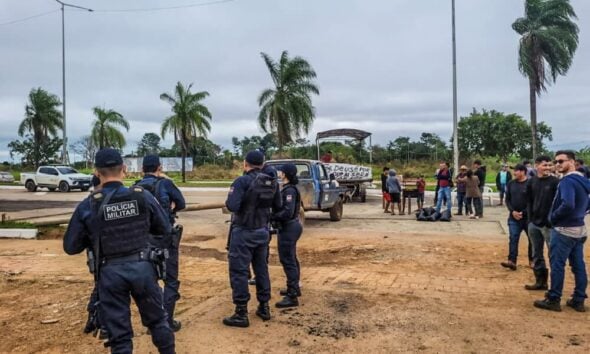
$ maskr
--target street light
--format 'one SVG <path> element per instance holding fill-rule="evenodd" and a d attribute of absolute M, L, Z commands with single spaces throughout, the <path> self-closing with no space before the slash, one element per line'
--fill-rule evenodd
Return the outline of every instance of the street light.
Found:
<path fill-rule="evenodd" d="M 63 139 L 62 162 L 64 164 L 68 164 L 67 149 L 66 118 L 66 92 L 65 69 L 65 21 L 64 10 L 65 6 L 79 9 L 88 11 L 93 13 L 92 9 L 79 6 L 71 4 L 65 3 L 59 0 L 54 0 L 61 5 L 62 23 L 62 100 L 63 130 Z"/>
<path fill-rule="evenodd" d="M 454 171 L 457 175 L 459 168 L 459 160 L 458 137 L 458 128 L 457 105 L 457 80 L 456 57 L 456 48 L 455 25 L 455 0 L 452 0 L 452 52 L 453 74 L 453 139 Z"/>

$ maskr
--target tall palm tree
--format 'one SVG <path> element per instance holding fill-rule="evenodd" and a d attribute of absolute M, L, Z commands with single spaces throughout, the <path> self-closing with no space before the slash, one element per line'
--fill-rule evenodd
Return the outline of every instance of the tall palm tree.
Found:
<path fill-rule="evenodd" d="M 91 134 L 92 140 L 99 149 L 108 148 L 122 149 L 126 145 L 126 141 L 124 135 L 119 129 L 119 127 L 125 128 L 128 132 L 130 128 L 129 124 L 121 114 L 111 109 L 107 109 L 98 107 L 94 107 L 93 112 L 97 118 L 94 120 Z"/>
<path fill-rule="evenodd" d="M 574 54 L 578 45 L 578 35 L 579 29 L 572 19 L 577 19 L 573 8 L 568 0 L 525 0 L 525 17 L 518 18 L 511 26 L 521 37 L 519 51 L 519 69 L 523 75 L 529 79 L 531 124 L 532 136 L 533 157 L 537 155 L 537 120 L 536 99 L 542 91 L 546 91 L 546 84 L 554 83 L 559 75 L 565 75 L 572 64 Z"/>
<path fill-rule="evenodd" d="M 27 132 L 32 134 L 33 141 L 36 147 L 36 151 L 34 158 L 35 167 L 39 166 L 41 155 L 39 151 L 41 145 L 52 137 L 56 137 L 59 130 L 63 129 L 63 118 L 62 113 L 57 109 L 61 104 L 60 99 L 55 95 L 51 94 L 41 88 L 31 89 L 29 96 L 29 102 L 25 107 L 25 117 L 19 126 L 18 133 L 21 138 Z"/>
<path fill-rule="evenodd" d="M 185 88 L 182 83 L 178 82 L 175 88 L 174 94 L 164 93 L 160 95 L 160 99 L 169 103 L 173 114 L 164 120 L 161 127 L 161 134 L 163 139 L 167 132 L 174 133 L 175 142 L 180 143 L 182 159 L 182 181 L 186 182 L 186 171 L 185 160 L 193 137 L 201 136 L 206 138 L 211 129 L 210 121 L 212 118 L 210 111 L 202 102 L 210 94 L 205 91 L 191 93 L 192 83 Z"/>
<path fill-rule="evenodd" d="M 319 95 L 319 89 L 313 81 L 316 77 L 316 73 L 306 60 L 297 56 L 290 59 L 287 51 L 283 51 L 277 63 L 265 53 L 260 53 L 269 71 L 275 88 L 263 90 L 258 99 L 258 103 L 261 108 L 258 118 L 259 125 L 265 132 L 269 130 L 277 136 L 278 149 L 282 152 L 282 147 L 300 137 L 302 132 L 308 133 L 315 117 L 315 110 L 312 103 L 311 94 Z"/>

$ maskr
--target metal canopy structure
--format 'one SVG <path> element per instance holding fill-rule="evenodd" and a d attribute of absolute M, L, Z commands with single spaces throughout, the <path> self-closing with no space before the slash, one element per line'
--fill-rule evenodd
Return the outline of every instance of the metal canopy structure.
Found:
<path fill-rule="evenodd" d="M 316 143 L 318 160 L 320 159 L 320 140 L 334 138 L 334 140 L 338 140 L 338 138 L 346 138 L 344 137 L 352 138 L 359 141 L 362 141 L 369 138 L 369 163 L 372 164 L 372 138 L 371 140 L 372 133 L 356 129 L 334 129 L 317 133 L 316 139 Z"/>

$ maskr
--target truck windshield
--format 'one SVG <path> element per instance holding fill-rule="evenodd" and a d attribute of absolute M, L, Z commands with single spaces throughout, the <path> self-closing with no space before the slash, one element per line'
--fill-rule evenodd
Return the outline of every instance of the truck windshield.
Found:
<path fill-rule="evenodd" d="M 63 168 L 58 168 L 58 169 L 60 173 L 65 175 L 70 174 L 76 174 L 79 172 L 75 170 L 75 169 L 67 167 L 61 167 Z"/>

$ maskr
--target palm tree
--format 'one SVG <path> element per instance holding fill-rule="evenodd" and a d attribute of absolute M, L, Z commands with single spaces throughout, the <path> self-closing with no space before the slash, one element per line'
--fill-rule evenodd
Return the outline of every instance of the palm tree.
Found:
<path fill-rule="evenodd" d="M 211 129 L 210 121 L 212 117 L 207 107 L 200 102 L 210 95 L 205 91 L 194 93 L 190 92 L 192 84 L 185 88 L 182 83 L 178 82 L 175 88 L 174 94 L 164 93 L 160 95 L 160 99 L 167 102 L 171 105 L 173 114 L 164 120 L 162 124 L 161 131 L 162 139 L 168 131 L 174 134 L 175 142 L 180 143 L 182 159 L 182 181 L 186 182 L 186 169 L 185 162 L 188 150 L 194 137 L 200 136 L 206 138 Z"/>
<path fill-rule="evenodd" d="M 525 0 L 525 17 L 518 18 L 511 26 L 521 37 L 519 51 L 519 69 L 523 75 L 529 79 L 530 99 L 530 107 L 532 138 L 533 156 L 537 156 L 537 122 L 536 99 L 542 91 L 546 91 L 546 84 L 554 83 L 559 75 L 565 75 L 572 64 L 574 54 L 577 48 L 579 29 L 572 19 L 577 19 L 573 8 L 568 0 Z"/>
<path fill-rule="evenodd" d="M 266 132 L 270 131 L 276 134 L 279 152 L 283 151 L 282 147 L 300 137 L 302 131 L 307 134 L 315 117 L 315 110 L 312 104 L 311 94 L 319 95 L 319 90 L 313 81 L 317 74 L 306 60 L 297 56 L 290 59 L 287 51 L 283 51 L 278 63 L 273 61 L 266 53 L 260 53 L 270 73 L 275 89 L 266 89 L 259 95 L 258 102 L 261 108 L 258 118 L 259 126 Z"/>
<path fill-rule="evenodd" d="M 51 94 L 41 88 L 31 89 L 29 96 L 29 102 L 25 107 L 25 117 L 19 126 L 18 131 L 18 135 L 22 137 L 27 132 L 31 133 L 35 147 L 34 159 L 35 167 L 39 166 L 41 155 L 39 151 L 41 145 L 46 142 L 52 137 L 56 137 L 59 130 L 63 130 L 63 117 L 61 112 L 57 109 L 61 104 L 60 99 L 55 95 Z"/>
<path fill-rule="evenodd" d="M 94 106 L 93 111 L 97 119 L 93 122 L 93 126 L 91 134 L 92 140 L 99 149 L 108 148 L 122 149 L 126 144 L 125 137 L 118 127 L 122 127 L 129 131 L 130 127 L 128 123 L 121 114 L 111 109 L 107 109 Z"/>

